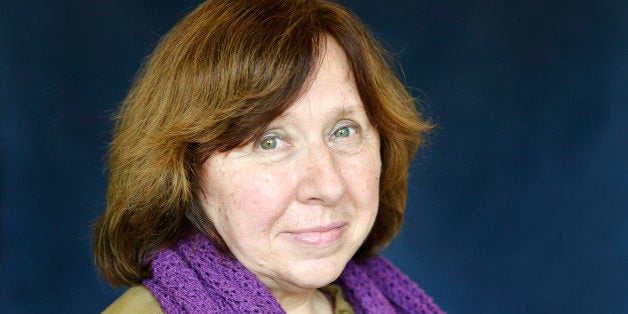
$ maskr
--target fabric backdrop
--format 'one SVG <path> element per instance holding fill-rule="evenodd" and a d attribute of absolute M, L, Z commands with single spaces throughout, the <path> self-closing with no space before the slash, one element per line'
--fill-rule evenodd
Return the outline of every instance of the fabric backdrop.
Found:
<path fill-rule="evenodd" d="M 439 127 L 412 167 L 407 215 L 402 231 L 384 253 L 428 292 L 444 310 L 453 313 L 628 313 L 628 86 L 628 1 L 479 1 L 367 1 L 343 1 L 363 19 L 401 63 L 405 83 L 412 88 L 424 111 Z M 1 209 L 0 310 L 11 313 L 93 313 L 106 307 L 123 290 L 113 290 L 95 273 L 90 252 L 90 223 L 103 211 L 106 183 L 103 160 L 111 130 L 110 117 L 124 97 L 141 62 L 162 35 L 199 1 L 40 1 L 0 1 Z"/>

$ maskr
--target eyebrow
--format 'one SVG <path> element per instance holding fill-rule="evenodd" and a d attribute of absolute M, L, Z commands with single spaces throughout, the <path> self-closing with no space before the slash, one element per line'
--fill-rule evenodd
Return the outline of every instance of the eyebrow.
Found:
<path fill-rule="evenodd" d="M 331 113 L 333 118 L 336 119 L 350 115 L 355 113 L 356 109 L 354 105 L 349 105 L 343 104 L 342 107 L 338 108 L 334 108 Z"/>
<path fill-rule="evenodd" d="M 358 111 L 359 111 L 357 107 L 361 105 L 361 103 L 357 104 L 351 104 L 343 103 L 341 107 L 338 107 L 331 110 L 331 117 L 335 119 L 346 116 L 354 114 Z M 292 120 L 289 118 L 288 111 L 290 110 L 287 110 L 281 114 L 274 119 L 275 120 Z"/>

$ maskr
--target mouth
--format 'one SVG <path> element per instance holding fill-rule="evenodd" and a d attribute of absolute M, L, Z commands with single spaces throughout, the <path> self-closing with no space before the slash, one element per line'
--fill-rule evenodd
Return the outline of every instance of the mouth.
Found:
<path fill-rule="evenodd" d="M 297 241 L 308 246 L 321 247 L 328 246 L 336 242 L 341 236 L 348 223 L 336 223 L 328 225 L 286 232 L 287 234 Z"/>

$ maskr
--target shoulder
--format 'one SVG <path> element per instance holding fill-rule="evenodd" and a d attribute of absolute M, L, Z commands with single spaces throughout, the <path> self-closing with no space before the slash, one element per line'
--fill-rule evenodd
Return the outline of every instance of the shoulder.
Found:
<path fill-rule="evenodd" d="M 377 277 L 375 278 L 390 279 L 395 279 L 399 281 L 411 283 L 413 282 L 395 266 L 388 260 L 379 254 L 372 257 L 365 261 L 357 263 L 352 261 L 347 265 L 347 270 L 355 272 L 362 272 L 370 278 Z"/>
<path fill-rule="evenodd" d="M 126 291 L 108 307 L 102 312 L 106 314 L 115 313 L 163 313 L 158 302 L 148 289 L 141 285 L 137 286 L 133 286 Z"/>
<path fill-rule="evenodd" d="M 412 295 L 421 299 L 425 299 L 427 296 L 423 290 L 411 279 L 389 261 L 380 255 L 375 256 L 362 265 L 365 271 L 377 287 L 386 292 L 396 294 L 403 291 L 407 294 Z"/>
<path fill-rule="evenodd" d="M 389 309 L 393 312 L 412 313 L 443 313 L 428 295 L 413 281 L 390 262 L 381 256 L 377 255 L 362 263 L 350 261 L 341 276 L 340 281 L 343 285 L 343 292 L 354 308 L 358 307 L 357 313 L 361 307 L 367 312 L 377 309 L 379 313 L 382 309 Z"/>

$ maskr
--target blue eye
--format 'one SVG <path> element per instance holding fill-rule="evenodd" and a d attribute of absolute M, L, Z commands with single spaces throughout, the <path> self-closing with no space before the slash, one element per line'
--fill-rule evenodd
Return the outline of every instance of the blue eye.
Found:
<path fill-rule="evenodd" d="M 279 132 L 272 132 L 268 133 L 261 138 L 256 146 L 260 149 L 269 151 L 270 150 L 280 149 L 286 145 L 285 141 L 286 137 L 283 133 Z"/>
<path fill-rule="evenodd" d="M 269 138 L 265 139 L 260 143 L 260 147 L 265 150 L 273 149 L 277 147 L 277 138 L 276 138 L 272 137 L 274 138 Z"/>
<path fill-rule="evenodd" d="M 354 122 L 344 120 L 346 121 L 340 121 L 333 130 L 328 139 L 330 148 L 331 148 L 338 152 L 345 153 L 349 154 L 358 151 L 361 146 L 362 141 L 361 130 L 360 125 Z"/>
<path fill-rule="evenodd" d="M 359 130 L 359 126 L 353 123 L 347 122 L 343 123 L 341 123 L 333 132 L 330 137 L 338 139 L 351 137 L 356 134 Z"/>
<path fill-rule="evenodd" d="M 351 134 L 351 129 L 348 127 L 343 127 L 335 131 L 333 135 L 336 137 L 349 137 Z"/>

